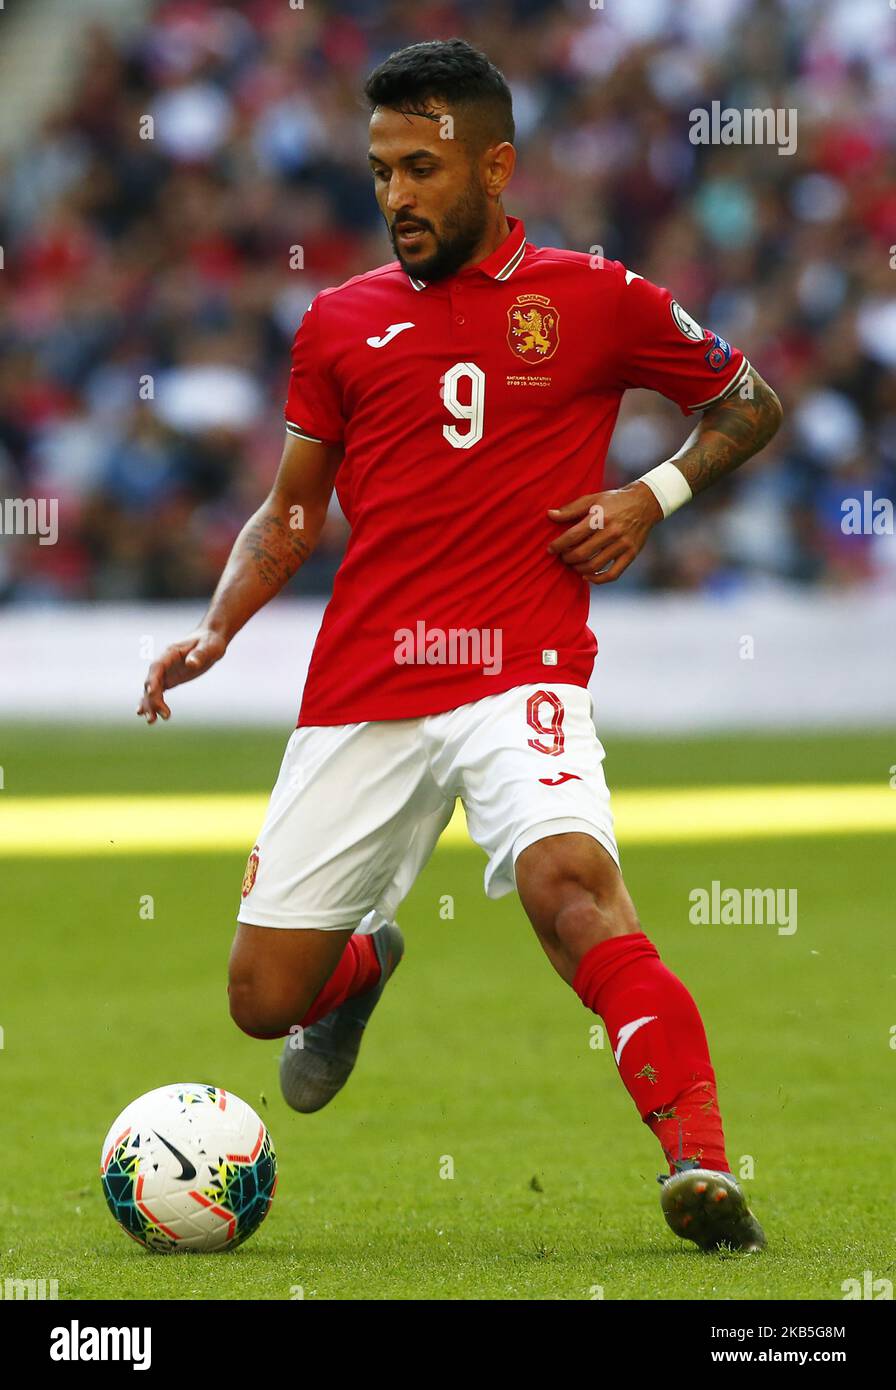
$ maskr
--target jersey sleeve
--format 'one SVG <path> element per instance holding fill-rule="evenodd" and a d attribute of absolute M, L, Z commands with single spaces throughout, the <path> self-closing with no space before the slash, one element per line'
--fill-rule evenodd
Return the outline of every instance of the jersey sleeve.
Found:
<path fill-rule="evenodd" d="M 296 333 L 291 350 L 291 370 L 285 414 L 287 432 L 298 437 L 336 445 L 343 441 L 344 423 L 340 389 L 331 372 L 321 345 L 319 298 L 315 298 L 308 307 Z"/>
<path fill-rule="evenodd" d="M 666 290 L 619 265 L 620 284 L 617 323 L 619 385 L 624 389 L 638 387 L 655 390 L 675 402 L 686 415 L 712 405 L 738 386 L 749 372 L 750 364 L 741 352 L 711 330 L 702 328 Z"/>

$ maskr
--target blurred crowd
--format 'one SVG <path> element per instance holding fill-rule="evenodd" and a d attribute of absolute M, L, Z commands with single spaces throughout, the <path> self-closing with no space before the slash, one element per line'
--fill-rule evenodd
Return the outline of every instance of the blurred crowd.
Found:
<path fill-rule="evenodd" d="M 141 25 L 118 33 L 82 26 L 71 56 L 76 78 L 0 179 L 0 497 L 58 497 L 59 543 L 0 539 L 0 599 L 10 602 L 203 596 L 210 593 L 238 529 L 269 488 L 281 447 L 291 339 L 311 295 L 392 258 L 367 171 L 363 78 L 378 61 L 406 43 L 458 34 L 487 51 L 513 88 L 520 158 L 505 208 L 524 219 L 530 241 L 615 257 L 673 291 L 693 316 L 742 347 L 783 399 L 787 422 L 770 450 L 662 528 L 619 586 L 724 591 L 746 584 L 896 585 L 894 536 L 843 534 L 842 500 L 896 495 L 896 80 L 896 13 L 880 0 L 545 0 L 307 0 L 303 8 L 278 0 L 174 0 L 149 6 Z M 692 426 L 664 400 L 639 391 L 626 398 L 611 451 L 611 481 L 627 480 L 675 452 Z M 792 156 L 764 146 L 691 144 L 689 111 L 715 101 L 734 108 L 796 108 L 799 140 Z M 345 543 L 346 524 L 335 504 L 317 552 L 292 585 L 297 592 L 327 593 Z"/>

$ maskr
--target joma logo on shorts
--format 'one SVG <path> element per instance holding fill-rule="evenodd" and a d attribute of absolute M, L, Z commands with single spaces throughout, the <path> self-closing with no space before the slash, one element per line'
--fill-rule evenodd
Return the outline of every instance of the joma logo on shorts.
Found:
<path fill-rule="evenodd" d="M 467 629 L 428 627 L 424 620 L 418 620 L 414 628 L 401 628 L 394 632 L 395 649 L 394 660 L 398 665 L 460 665 L 481 666 L 485 675 L 498 675 L 502 668 L 502 633 L 500 629 Z"/>

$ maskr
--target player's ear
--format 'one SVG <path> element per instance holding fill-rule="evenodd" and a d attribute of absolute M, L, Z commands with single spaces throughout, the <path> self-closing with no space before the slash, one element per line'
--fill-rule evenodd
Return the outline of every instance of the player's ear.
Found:
<path fill-rule="evenodd" d="M 516 155 L 515 148 L 506 140 L 486 149 L 484 157 L 486 194 L 493 197 L 499 197 L 510 180 L 515 166 Z"/>

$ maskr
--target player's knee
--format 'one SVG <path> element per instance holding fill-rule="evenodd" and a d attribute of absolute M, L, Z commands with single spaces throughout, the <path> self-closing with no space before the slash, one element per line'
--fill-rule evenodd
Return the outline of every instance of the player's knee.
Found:
<path fill-rule="evenodd" d="M 253 972 L 241 970 L 231 972 L 228 984 L 229 1010 L 232 1019 L 242 1031 L 253 1037 L 268 1038 L 285 1036 L 299 1021 L 307 1010 L 309 1001 L 299 997 L 295 988 L 286 988 L 283 982 L 265 978 Z"/>

